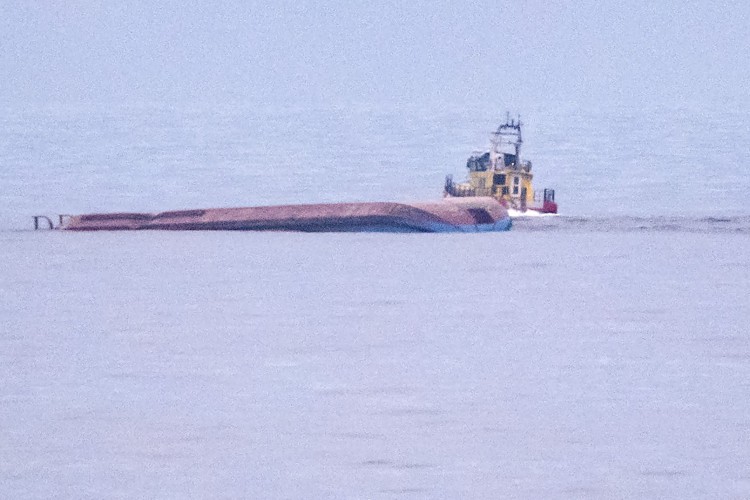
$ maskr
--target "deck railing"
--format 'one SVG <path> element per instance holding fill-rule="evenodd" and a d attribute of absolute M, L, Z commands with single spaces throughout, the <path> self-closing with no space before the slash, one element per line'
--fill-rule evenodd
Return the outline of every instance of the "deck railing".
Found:
<path fill-rule="evenodd" d="M 493 196 L 493 188 L 477 188 L 465 185 L 456 184 L 453 180 L 451 175 L 447 175 L 445 182 L 445 193 L 451 196 L 458 197 L 490 196 Z"/>

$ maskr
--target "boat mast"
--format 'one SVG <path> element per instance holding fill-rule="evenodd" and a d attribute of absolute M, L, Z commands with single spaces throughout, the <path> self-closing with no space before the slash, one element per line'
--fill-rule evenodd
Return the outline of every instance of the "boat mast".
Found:
<path fill-rule="evenodd" d="M 503 154 L 502 149 L 504 136 L 508 136 L 508 143 L 514 147 L 515 155 L 515 162 L 514 169 L 520 169 L 521 163 L 520 155 L 521 151 L 521 146 L 523 142 L 521 128 L 522 123 L 519 114 L 516 120 L 510 118 L 510 113 L 506 112 L 506 123 L 499 126 L 497 130 L 492 134 L 491 139 L 490 161 L 493 169 L 498 170 L 505 168 L 504 160 L 498 167 L 498 160 L 503 160 Z"/>
<path fill-rule="evenodd" d="M 519 113 L 516 127 L 517 133 L 517 142 L 515 143 L 516 163 L 516 167 L 520 169 L 521 163 L 520 153 L 521 149 L 521 145 L 523 141 L 522 139 L 520 114 Z"/>

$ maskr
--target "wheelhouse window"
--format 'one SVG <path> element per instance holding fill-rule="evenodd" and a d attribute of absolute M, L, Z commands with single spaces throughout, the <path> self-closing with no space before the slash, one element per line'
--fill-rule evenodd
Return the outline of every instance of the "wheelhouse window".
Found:
<path fill-rule="evenodd" d="M 494 174 L 493 183 L 495 185 L 505 185 L 506 183 L 506 175 L 504 174 Z"/>
<path fill-rule="evenodd" d="M 513 194 L 515 195 L 519 194 L 519 187 L 520 181 L 519 177 L 513 177 Z"/>

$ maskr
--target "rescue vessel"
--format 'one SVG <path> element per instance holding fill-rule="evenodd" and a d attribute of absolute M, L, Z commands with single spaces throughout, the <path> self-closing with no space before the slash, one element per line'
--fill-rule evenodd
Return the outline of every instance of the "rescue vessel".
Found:
<path fill-rule="evenodd" d="M 500 125 L 491 136 L 489 151 L 473 153 L 467 161 L 466 166 L 469 172 L 469 180 L 456 184 L 451 175 L 445 176 L 444 197 L 449 198 L 491 197 L 499 201 L 502 205 L 518 214 L 556 214 L 558 210 L 554 189 L 545 188 L 542 192 L 535 192 L 532 183 L 533 178 L 531 161 L 521 160 L 521 147 L 523 143 L 520 115 L 516 121 L 507 114 L 505 123 Z"/>

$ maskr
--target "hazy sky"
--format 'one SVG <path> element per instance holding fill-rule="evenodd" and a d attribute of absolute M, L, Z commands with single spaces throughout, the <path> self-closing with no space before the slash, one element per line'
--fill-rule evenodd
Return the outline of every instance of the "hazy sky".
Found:
<path fill-rule="evenodd" d="M 204 1 L 0 0 L 0 101 L 7 103 L 104 101 L 315 102 L 325 103 L 370 102 L 476 102 L 488 100 L 518 103 L 573 102 L 612 103 L 746 100 L 750 83 L 750 2 L 635 1 L 418 1 Z"/>

